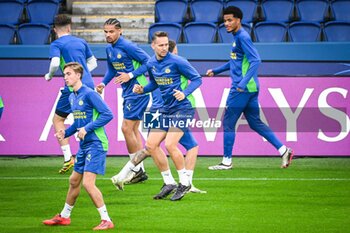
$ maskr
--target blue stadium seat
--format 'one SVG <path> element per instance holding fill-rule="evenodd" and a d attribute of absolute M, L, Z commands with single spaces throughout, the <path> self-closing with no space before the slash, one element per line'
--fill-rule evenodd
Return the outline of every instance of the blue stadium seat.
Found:
<path fill-rule="evenodd" d="M 18 28 L 18 35 L 19 43 L 22 44 L 38 45 L 47 44 L 49 39 L 50 31 L 51 33 L 51 28 L 49 25 L 45 24 L 40 24 L 24 23 L 26 24 L 21 24 Z"/>
<path fill-rule="evenodd" d="M 190 5 L 192 18 L 194 22 L 213 22 L 215 23 L 221 21 L 222 15 L 223 5 L 223 1 L 221 0 L 192 0 Z"/>
<path fill-rule="evenodd" d="M 290 24 L 289 27 L 289 35 L 290 41 L 295 42 L 315 42 L 320 41 L 321 30 L 321 26 L 319 23 L 315 22 L 311 22 L 299 21 L 300 22 L 295 22 Z"/>
<path fill-rule="evenodd" d="M 54 20 L 55 15 L 58 13 L 59 7 L 59 2 L 56 1 L 58 0 L 28 0 L 27 9 L 28 16 L 30 24 L 31 23 L 37 23 L 48 24 L 52 25 Z"/>
<path fill-rule="evenodd" d="M 184 22 L 185 17 L 187 12 L 188 4 L 187 0 L 157 0 L 155 4 L 155 12 L 156 22 L 170 22 L 179 23 Z"/>
<path fill-rule="evenodd" d="M 255 25 L 254 29 L 254 33 L 256 40 L 256 42 L 285 42 L 286 40 L 287 28 L 286 24 L 279 22 L 260 22 Z"/>
<path fill-rule="evenodd" d="M 242 22 L 249 23 L 255 20 L 255 16 L 257 12 L 258 1 L 256 0 L 227 0 L 225 4 L 225 7 L 231 6 L 235 6 L 241 9 L 243 14 L 243 17 Z"/>
<path fill-rule="evenodd" d="M 291 21 L 293 18 L 294 5 L 294 1 L 292 0 L 263 0 L 261 5 L 262 9 L 263 17 L 266 21 L 287 22 Z"/>
<path fill-rule="evenodd" d="M 339 21 L 350 21 L 350 0 L 336 0 L 331 2 L 331 8 L 334 18 L 334 20 Z"/>
<path fill-rule="evenodd" d="M 175 40 L 173 41 L 179 42 L 181 38 L 182 28 L 182 27 L 180 24 L 176 23 L 154 23 L 156 24 L 152 24 L 149 28 L 149 40 L 151 43 L 153 33 L 157 31 L 164 31 L 168 33 L 170 39 Z"/>
<path fill-rule="evenodd" d="M 350 22 L 342 21 L 332 21 L 325 23 L 324 29 L 325 39 L 326 41 L 337 42 L 341 42 L 350 41 Z"/>
<path fill-rule="evenodd" d="M 15 26 L 6 24 L 0 24 L 0 45 L 7 45 L 12 43 L 15 35 L 16 30 Z"/>
<path fill-rule="evenodd" d="M 184 27 L 184 32 L 185 42 L 190 43 L 212 43 L 216 41 L 217 28 L 216 24 L 212 23 L 200 22 L 193 22 L 186 24 Z"/>
<path fill-rule="evenodd" d="M 219 38 L 219 42 L 224 43 L 231 43 L 233 39 L 233 37 L 232 33 L 228 33 L 223 23 L 221 24 L 220 25 L 218 31 Z M 251 34 L 251 28 L 249 24 L 243 23 L 242 22 L 242 27 L 249 33 L 247 34 Z"/>
<path fill-rule="evenodd" d="M 5 1 L 7 0 L 1 0 L 0 3 L 0 23 L 3 24 L 11 24 L 15 25 L 20 23 L 23 12 L 24 7 L 24 3 L 20 0 L 11 0 Z"/>
<path fill-rule="evenodd" d="M 329 4 L 328 0 L 297 0 L 296 4 L 299 17 L 301 21 L 306 21 L 323 22 L 328 16 Z"/>

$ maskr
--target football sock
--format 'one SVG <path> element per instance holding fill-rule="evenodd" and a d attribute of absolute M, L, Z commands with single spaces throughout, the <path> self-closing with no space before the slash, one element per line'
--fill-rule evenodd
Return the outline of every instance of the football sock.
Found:
<path fill-rule="evenodd" d="M 135 167 L 135 165 L 130 161 L 127 162 L 127 163 L 122 169 L 119 173 L 119 179 L 122 180 L 127 179 L 125 178 L 129 176 L 128 175 Z"/>
<path fill-rule="evenodd" d="M 138 172 L 140 170 L 141 166 L 142 163 L 143 165 L 143 162 L 142 162 L 136 166 L 132 169 L 134 172 Z M 130 155 L 129 153 L 130 160 L 134 158 L 136 154 L 137 153 L 131 153 Z"/>
<path fill-rule="evenodd" d="M 188 177 L 188 179 L 191 185 L 192 185 L 193 173 L 195 172 L 192 170 L 186 170 L 186 174 Z"/>
<path fill-rule="evenodd" d="M 61 213 L 60 212 L 61 217 L 65 218 L 69 218 L 71 214 L 71 212 L 74 206 L 70 206 L 69 204 L 65 203 L 64 207 Z"/>
<path fill-rule="evenodd" d="M 231 165 L 232 163 L 232 156 L 231 158 L 227 157 L 223 157 L 222 163 L 225 165 Z"/>
<path fill-rule="evenodd" d="M 97 208 L 97 209 L 101 217 L 101 220 L 104 220 L 111 221 L 111 220 L 108 214 L 106 207 L 106 205 L 101 206 L 103 207 Z"/>
<path fill-rule="evenodd" d="M 61 146 L 61 149 L 63 153 L 64 157 L 64 162 L 67 162 L 71 159 L 72 155 L 71 151 L 70 146 L 68 143 L 67 145 Z"/>
<path fill-rule="evenodd" d="M 166 171 L 161 172 L 161 174 L 163 178 L 164 182 L 166 185 L 171 184 L 176 184 L 176 182 L 172 175 L 170 170 L 166 170 Z"/>
<path fill-rule="evenodd" d="M 281 156 L 287 151 L 287 147 L 284 145 L 278 149 L 279 152 Z"/>
<path fill-rule="evenodd" d="M 180 169 L 182 170 L 177 170 L 179 178 L 179 182 L 183 185 L 188 186 L 190 185 L 189 176 L 188 178 L 187 173 L 185 169 Z"/>

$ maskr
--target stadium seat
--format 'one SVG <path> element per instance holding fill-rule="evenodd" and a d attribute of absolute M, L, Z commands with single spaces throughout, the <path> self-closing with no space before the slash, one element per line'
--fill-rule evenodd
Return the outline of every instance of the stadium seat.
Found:
<path fill-rule="evenodd" d="M 27 12 L 30 24 L 31 23 L 37 23 L 48 24 L 52 25 L 55 16 L 58 12 L 59 8 L 59 2 L 56 0 L 28 0 L 27 8 Z"/>
<path fill-rule="evenodd" d="M 287 28 L 286 24 L 279 22 L 260 22 L 255 25 L 254 29 L 254 33 L 256 40 L 256 42 L 285 42 L 286 40 Z"/>
<path fill-rule="evenodd" d="M 6 24 L 0 24 L 0 45 L 7 45 L 12 43 L 15 35 L 16 30 L 15 26 Z"/>
<path fill-rule="evenodd" d="M 350 0 L 336 0 L 331 2 L 331 10 L 333 14 L 334 18 L 334 20 L 339 21 L 350 21 Z"/>
<path fill-rule="evenodd" d="M 324 29 L 325 39 L 326 41 L 337 42 L 341 42 L 350 41 L 350 22 L 342 21 L 332 21 L 325 23 Z"/>
<path fill-rule="evenodd" d="M 261 5 L 262 9 L 262 12 L 264 20 L 268 21 L 283 22 L 288 22 L 292 20 L 293 19 L 294 5 L 294 1 L 292 0 L 263 0 Z"/>
<path fill-rule="evenodd" d="M 221 0 L 192 0 L 190 4 L 191 13 L 192 19 L 195 22 L 211 22 L 216 23 L 220 21 L 221 21 L 222 15 L 223 5 L 223 1 Z"/>
<path fill-rule="evenodd" d="M 156 22 L 168 22 L 179 23 L 184 22 L 186 16 L 188 5 L 188 4 L 187 0 L 157 0 L 155 4 L 155 12 Z"/>
<path fill-rule="evenodd" d="M 21 24 L 18 28 L 18 34 L 19 44 L 23 44 L 38 45 L 47 44 L 49 39 L 50 31 L 51 33 L 51 27 L 48 25 L 44 24 L 40 24 L 24 23 L 26 24 Z"/>
<path fill-rule="evenodd" d="M 24 3 L 20 0 L 11 0 L 5 1 L 7 0 L 1 0 L 0 3 L 0 23 L 3 24 L 11 24 L 16 25 L 20 23 L 22 16 L 24 7 Z"/>
<path fill-rule="evenodd" d="M 328 16 L 329 4 L 328 0 L 297 0 L 296 4 L 299 17 L 301 21 L 306 21 L 323 22 Z"/>
<path fill-rule="evenodd" d="M 224 43 L 231 43 L 233 39 L 232 33 L 228 33 L 223 23 L 221 24 L 220 25 L 218 31 L 219 38 L 219 42 Z M 249 34 L 251 34 L 251 28 L 249 24 L 247 24 L 243 23 L 242 26 L 248 33 Z"/>
<path fill-rule="evenodd" d="M 227 0 L 225 4 L 225 7 L 231 6 L 235 6 L 241 9 L 243 13 L 243 17 L 242 22 L 249 23 L 254 21 L 255 20 L 255 16 L 257 12 L 257 8 L 258 4 L 257 0 Z"/>
<path fill-rule="evenodd" d="M 307 22 L 302 21 L 298 22 L 290 23 L 289 28 L 289 35 L 290 41 L 295 42 L 315 42 L 320 41 L 321 30 L 321 26 L 319 23 L 315 22 Z"/>
<path fill-rule="evenodd" d="M 182 30 L 182 26 L 180 24 L 176 23 L 154 23 L 156 24 L 152 24 L 149 28 L 149 40 L 151 43 L 153 33 L 157 31 L 164 31 L 168 33 L 170 39 L 171 39 L 177 42 L 180 42 Z"/>
<path fill-rule="evenodd" d="M 190 43 L 211 43 L 215 42 L 216 38 L 217 31 L 217 27 L 214 23 L 196 22 L 192 22 L 187 24 L 184 26 L 184 32 L 185 42 Z"/>

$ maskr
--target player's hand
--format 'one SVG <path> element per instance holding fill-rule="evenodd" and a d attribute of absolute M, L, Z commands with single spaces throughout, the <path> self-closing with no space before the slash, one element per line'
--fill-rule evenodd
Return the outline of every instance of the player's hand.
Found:
<path fill-rule="evenodd" d="M 143 86 L 139 85 L 140 84 L 135 84 L 133 88 L 133 92 L 139 94 L 143 94 L 144 93 L 144 89 Z"/>
<path fill-rule="evenodd" d="M 131 79 L 128 73 L 122 72 L 118 72 L 120 75 L 116 77 L 114 83 L 117 84 L 122 84 L 127 82 Z"/>
<path fill-rule="evenodd" d="M 60 141 L 62 141 L 63 140 L 65 135 L 65 131 L 61 129 L 62 130 L 60 130 L 53 135 Z"/>
<path fill-rule="evenodd" d="M 87 133 L 84 127 L 78 129 L 78 134 L 77 135 L 80 140 L 84 140 L 84 138 Z"/>
<path fill-rule="evenodd" d="M 214 75 L 214 71 L 213 73 L 212 69 L 208 69 L 210 70 L 207 70 L 206 75 L 210 77 L 213 77 Z"/>
<path fill-rule="evenodd" d="M 185 99 L 185 94 L 181 91 L 174 89 L 173 88 L 174 93 L 173 96 L 179 101 L 181 101 Z"/>
<path fill-rule="evenodd" d="M 44 77 L 46 81 L 49 81 L 54 77 L 49 74 L 51 73 L 47 73 L 47 75 L 46 73 Z"/>
<path fill-rule="evenodd" d="M 103 83 L 101 83 L 96 86 L 96 91 L 100 94 L 102 94 L 103 90 L 105 86 Z"/>

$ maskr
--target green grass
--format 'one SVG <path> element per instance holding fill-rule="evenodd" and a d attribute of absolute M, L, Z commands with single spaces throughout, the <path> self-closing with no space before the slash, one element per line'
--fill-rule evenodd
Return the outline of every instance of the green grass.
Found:
<path fill-rule="evenodd" d="M 314 232 L 350 232 L 350 158 L 311 158 L 295 159 L 289 169 L 279 169 L 280 158 L 234 158 L 235 169 L 228 171 L 208 171 L 207 167 L 220 161 L 220 158 L 199 158 L 194 176 L 194 184 L 199 188 L 207 191 L 207 194 L 188 194 L 180 202 L 172 202 L 168 200 L 153 200 L 152 196 L 158 192 L 162 184 L 161 177 L 151 159 L 145 161 L 150 180 L 142 184 L 125 186 L 125 192 L 117 191 L 108 179 L 128 161 L 126 157 L 120 158 L 115 157 L 107 159 L 107 172 L 105 176 L 98 179 L 97 184 L 103 194 L 110 215 L 116 225 L 115 229 L 108 232 L 153 232 L 202 232 L 270 232 L 297 232 L 301 233 Z M 43 225 L 42 221 L 60 212 L 63 207 L 68 186 L 68 175 L 59 175 L 58 170 L 63 158 L 47 157 L 26 159 L 8 158 L 0 158 L 0 233 L 24 232 L 36 233 L 45 232 L 92 232 L 92 228 L 99 223 L 99 215 L 85 191 L 83 189 L 71 215 L 72 222 L 70 226 L 47 227 Z M 173 176 L 177 177 L 175 170 L 172 166 Z"/>

